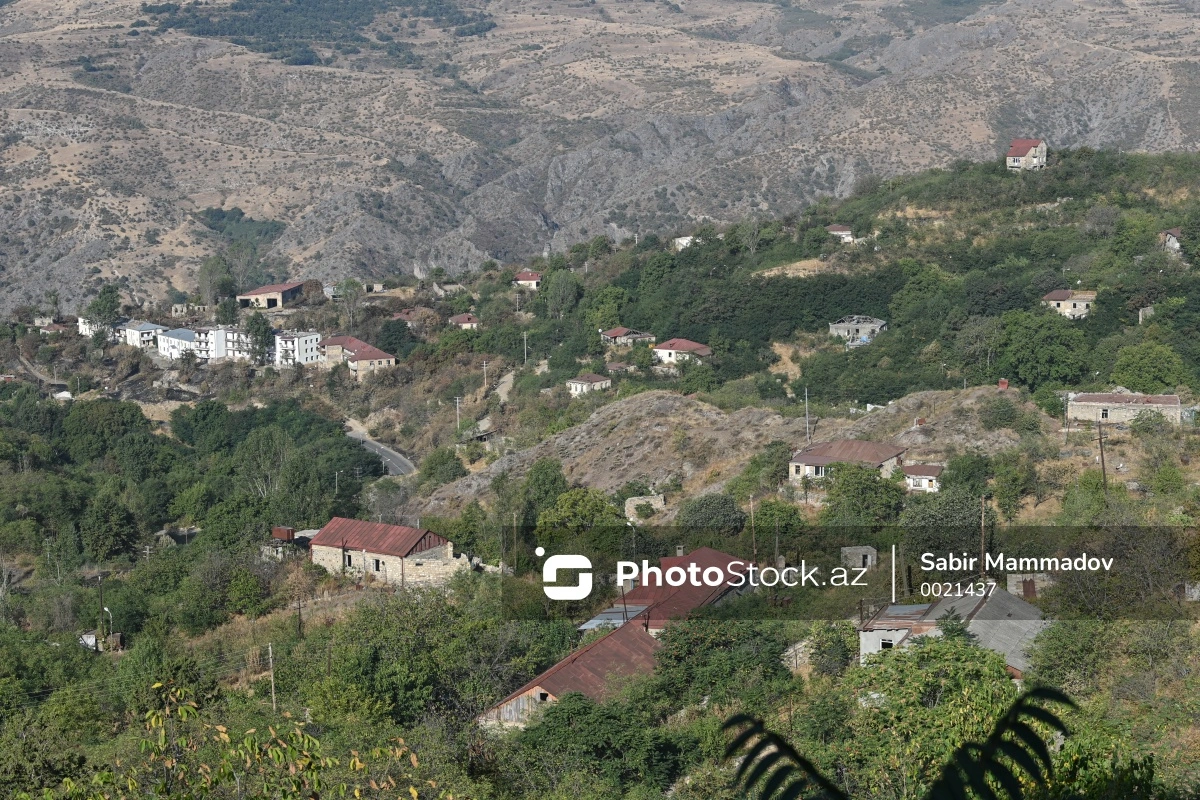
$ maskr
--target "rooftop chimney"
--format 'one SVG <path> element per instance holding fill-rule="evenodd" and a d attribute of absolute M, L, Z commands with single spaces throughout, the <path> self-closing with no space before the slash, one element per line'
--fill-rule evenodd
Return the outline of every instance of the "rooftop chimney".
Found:
<path fill-rule="evenodd" d="M 676 547 L 676 556 L 681 557 L 685 555 L 685 546 L 679 543 Z"/>

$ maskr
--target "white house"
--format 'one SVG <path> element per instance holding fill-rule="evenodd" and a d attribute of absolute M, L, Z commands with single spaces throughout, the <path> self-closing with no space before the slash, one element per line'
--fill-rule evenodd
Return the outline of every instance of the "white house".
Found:
<path fill-rule="evenodd" d="M 1177 227 L 1159 232 L 1159 241 L 1162 248 L 1167 251 L 1174 254 L 1179 254 L 1181 250 L 1181 243 L 1182 233 L 1181 228 Z"/>
<path fill-rule="evenodd" d="M 1083 319 L 1089 314 L 1091 305 L 1096 301 L 1096 291 L 1077 291 L 1068 289 L 1052 290 L 1042 297 L 1043 304 L 1065 317 L 1072 320 Z"/>
<path fill-rule="evenodd" d="M 522 288 L 533 290 L 539 289 L 542 278 L 542 273 L 528 270 L 524 270 L 514 275 L 513 285 Z"/>
<path fill-rule="evenodd" d="M 603 344 L 622 346 L 631 346 L 641 342 L 653 343 L 656 338 L 654 334 L 639 331 L 622 326 L 607 330 L 601 330 L 599 334 Z"/>
<path fill-rule="evenodd" d="M 681 338 L 673 338 L 656 345 L 652 349 L 656 361 L 663 364 L 675 364 L 691 360 L 699 361 L 703 358 L 711 356 L 712 352 L 711 348 L 703 344 Z"/>
<path fill-rule="evenodd" d="M 935 493 L 940 491 L 940 476 L 944 468 L 939 465 L 931 465 L 917 464 L 903 466 L 902 470 L 905 477 L 906 488 L 911 492 Z"/>
<path fill-rule="evenodd" d="M 181 357 L 184 352 L 191 351 L 199 357 L 207 358 L 207 356 L 201 356 L 197 349 L 197 335 L 195 331 L 188 329 L 175 329 L 160 333 L 157 337 L 157 348 L 160 354 L 171 360 L 176 360 Z"/>
<path fill-rule="evenodd" d="M 826 477 L 829 466 L 836 463 L 858 464 L 878 469 L 883 477 L 890 477 L 895 468 L 903 468 L 903 458 L 906 448 L 871 441 L 844 439 L 814 444 L 795 453 L 789 463 L 789 477 L 794 482 L 800 482 L 803 478 L 818 479 Z"/>
<path fill-rule="evenodd" d="M 91 338 L 102 326 L 81 316 L 77 321 L 77 329 L 80 335 L 86 337 Z M 117 328 L 129 321 L 127 318 L 121 317 L 109 329 L 108 341 L 113 342 L 117 342 L 123 338 L 118 332 Z"/>
<path fill-rule="evenodd" d="M 450 317 L 448 323 L 457 327 L 463 330 L 474 330 L 480 327 L 479 319 L 474 315 L 470 313 L 464 313 Z"/>
<path fill-rule="evenodd" d="M 319 345 L 321 338 L 320 333 L 312 332 L 284 331 L 275 335 L 274 362 L 277 366 L 284 367 L 314 363 L 320 361 L 321 356 Z"/>
<path fill-rule="evenodd" d="M 1006 165 L 1009 171 L 1035 170 L 1044 168 L 1046 164 L 1047 152 L 1046 141 L 1039 139 L 1013 139 L 1006 155 Z"/>
<path fill-rule="evenodd" d="M 142 349 L 150 349 L 156 347 L 156 338 L 158 334 L 167 330 L 165 326 L 138 320 L 131 320 L 117 327 L 117 333 L 123 340 L 125 344 Z"/>
<path fill-rule="evenodd" d="M 849 315 L 829 324 L 829 335 L 847 340 L 850 347 L 856 347 L 870 343 L 877 334 L 887 329 L 887 321 L 863 315 Z"/>
<path fill-rule="evenodd" d="M 578 396 L 592 392 L 611 388 L 612 384 L 611 378 L 592 373 L 586 373 L 577 377 L 567 381 L 567 386 L 572 397 Z"/>
<path fill-rule="evenodd" d="M 849 244 L 853 243 L 854 239 L 852 229 L 848 226 L 837 224 L 833 224 L 825 227 L 829 234 L 838 238 L 842 243 Z"/>

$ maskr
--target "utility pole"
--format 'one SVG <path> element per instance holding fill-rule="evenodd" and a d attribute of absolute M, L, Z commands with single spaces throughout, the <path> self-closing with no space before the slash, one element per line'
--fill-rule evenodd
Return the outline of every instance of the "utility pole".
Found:
<path fill-rule="evenodd" d="M 271 643 L 268 643 L 268 651 L 270 675 L 272 707 L 273 712 L 277 712 L 274 665 L 273 652 L 273 647 Z"/>
<path fill-rule="evenodd" d="M 523 331 L 524 353 L 524 365 L 527 365 L 528 361 L 527 331 Z"/>
<path fill-rule="evenodd" d="M 338 477 L 343 470 L 338 470 L 340 471 L 335 471 L 335 499 L 338 492 Z"/>
<path fill-rule="evenodd" d="M 752 493 L 750 499 L 750 518 L 752 534 L 752 552 L 753 562 L 757 565 L 757 551 L 756 532 L 754 510 L 754 498 Z"/>
<path fill-rule="evenodd" d="M 460 406 L 461 397 L 456 396 L 454 399 L 455 403 L 456 411 L 456 435 L 461 425 Z"/>
<path fill-rule="evenodd" d="M 981 578 L 986 572 L 985 566 L 986 564 L 986 495 L 981 495 L 981 515 L 980 570 Z"/>
<path fill-rule="evenodd" d="M 298 593 L 296 599 L 297 621 L 297 626 L 298 638 L 303 638 L 301 604 L 301 599 Z"/>
<path fill-rule="evenodd" d="M 102 575 L 98 573 L 97 577 L 99 592 L 99 604 L 101 609 L 99 617 L 99 634 L 96 639 L 96 648 L 97 652 L 102 651 L 101 643 L 103 639 L 104 601 L 103 596 Z"/>
<path fill-rule="evenodd" d="M 151 556 L 151 546 L 148 544 L 144 546 L 144 551 L 146 560 L 149 561 Z"/>
<path fill-rule="evenodd" d="M 1102 428 L 1103 423 L 1098 421 L 1097 424 L 1097 438 L 1099 447 L 1101 470 L 1102 468 L 1102 476 L 1104 492 L 1107 497 L 1107 479 Z"/>
<path fill-rule="evenodd" d="M 806 430 L 806 440 L 808 444 L 811 444 L 811 435 L 809 419 L 808 389 L 806 385 L 805 390 L 805 408 Z"/>
<path fill-rule="evenodd" d="M 488 386 L 487 377 L 487 373 L 488 361 L 484 360 L 482 363 L 483 372 L 484 380 L 484 391 L 485 395 Z"/>

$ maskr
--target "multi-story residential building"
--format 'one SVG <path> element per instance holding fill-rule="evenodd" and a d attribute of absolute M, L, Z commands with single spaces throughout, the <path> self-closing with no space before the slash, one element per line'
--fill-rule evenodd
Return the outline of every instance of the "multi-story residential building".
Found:
<path fill-rule="evenodd" d="M 131 320 L 116 327 L 117 334 L 125 344 L 142 349 L 156 348 L 156 337 L 167 330 L 165 326 L 138 320 Z"/>
<path fill-rule="evenodd" d="M 285 331 L 275 334 L 274 362 L 277 366 L 284 367 L 314 363 L 320 361 L 321 356 L 320 343 L 320 334 L 313 332 Z"/>

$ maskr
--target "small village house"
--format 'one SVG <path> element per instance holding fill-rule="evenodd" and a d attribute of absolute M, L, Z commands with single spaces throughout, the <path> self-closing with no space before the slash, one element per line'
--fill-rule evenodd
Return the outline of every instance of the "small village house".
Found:
<path fill-rule="evenodd" d="M 690 246 L 694 240 L 694 236 L 682 236 L 680 237 L 675 237 L 672 241 L 672 249 L 678 252 Z"/>
<path fill-rule="evenodd" d="M 685 361 L 698 361 L 712 355 L 711 348 L 703 344 L 681 338 L 673 338 L 652 347 L 654 357 L 658 363 L 669 365 L 679 364 Z"/>
<path fill-rule="evenodd" d="M 860 546 L 849 546 L 840 548 L 840 557 L 841 563 L 844 567 L 856 569 L 861 568 L 871 569 L 878 565 L 878 551 L 874 547 L 864 545 Z"/>
<path fill-rule="evenodd" d="M 612 384 L 611 378 L 593 373 L 586 373 L 565 382 L 572 397 L 576 397 L 582 395 L 611 388 Z"/>
<path fill-rule="evenodd" d="M 280 367 L 288 367 L 319 362 L 321 358 L 320 342 L 321 336 L 317 332 L 283 331 L 275 334 L 274 363 Z"/>
<path fill-rule="evenodd" d="M 1042 297 L 1043 305 L 1072 320 L 1083 319 L 1089 314 L 1090 310 L 1096 299 L 1096 291 L 1077 291 L 1069 289 L 1053 290 Z"/>
<path fill-rule="evenodd" d="M 913 492 L 935 493 L 940 491 L 940 476 L 943 471 L 944 467 L 937 465 L 914 464 L 902 466 L 907 490 Z"/>
<path fill-rule="evenodd" d="M 997 652 L 1005 658 L 1007 670 L 1012 678 L 1021 679 L 1030 667 L 1026 650 L 1034 639 L 1049 623 L 1041 619 L 1040 609 L 997 587 L 989 594 L 944 598 L 934 603 L 887 605 L 859 628 L 860 658 L 865 662 L 867 657 L 891 649 L 908 646 L 917 636 L 939 636 L 937 621 L 953 613 L 960 616 L 980 647 Z"/>
<path fill-rule="evenodd" d="M 51 335 L 64 334 L 70 332 L 71 328 L 66 324 L 55 322 L 39 327 L 39 333 L 45 335 Z"/>
<path fill-rule="evenodd" d="M 887 321 L 863 315 L 849 315 L 829 324 L 829 335 L 846 340 L 851 348 L 868 344 L 878 334 L 887 329 Z"/>
<path fill-rule="evenodd" d="M 1006 166 L 1009 171 L 1036 170 L 1046 167 L 1047 149 L 1045 141 L 1040 139 L 1013 139 L 1006 155 Z"/>
<path fill-rule="evenodd" d="M 1130 423 L 1145 411 L 1159 412 L 1169 422 L 1177 426 L 1183 423 L 1183 409 L 1178 395 L 1148 395 L 1119 390 L 1106 393 L 1069 393 L 1067 401 L 1067 416 L 1072 421 Z"/>
<path fill-rule="evenodd" d="M 833 224 L 825 227 L 825 230 L 831 235 L 837 238 L 844 244 L 851 244 L 854 240 L 852 229 L 847 226 L 839 224 Z"/>
<path fill-rule="evenodd" d="M 1179 254 L 1181 250 L 1181 243 L 1182 233 L 1181 228 L 1177 227 L 1159 232 L 1159 243 L 1162 248 L 1170 253 Z"/>
<path fill-rule="evenodd" d="M 96 332 L 104 327 L 99 324 L 81 316 L 77 320 L 76 326 L 79 334 L 84 337 L 90 338 L 94 336 Z M 128 322 L 128 318 L 122 317 L 117 319 L 113 325 L 106 328 L 108 332 L 108 341 L 114 343 L 123 339 L 122 335 L 118 332 L 118 328 Z"/>
<path fill-rule="evenodd" d="M 275 309 L 284 307 L 287 303 L 300 297 L 303 291 L 303 282 L 292 282 L 267 285 L 249 291 L 236 297 L 239 306 L 243 308 Z"/>
<path fill-rule="evenodd" d="M 542 273 L 528 270 L 523 270 L 515 274 L 512 284 L 516 287 L 537 291 L 543 278 Z"/>
<path fill-rule="evenodd" d="M 474 330 L 480 327 L 479 319 L 473 314 L 469 313 L 464 313 L 450 317 L 448 323 L 463 330 Z"/>
<path fill-rule="evenodd" d="M 877 469 L 887 479 L 895 470 L 903 467 L 903 458 L 906 448 L 871 441 L 844 439 L 814 444 L 795 453 L 789 463 L 789 477 L 793 483 L 798 483 L 806 477 L 810 479 L 821 479 L 827 476 L 829 466 L 836 463 L 857 464 Z"/>
<path fill-rule="evenodd" d="M 374 580 L 393 585 L 438 587 L 444 585 L 461 569 L 470 569 L 470 561 L 465 555 L 455 556 L 453 543 L 430 530 L 336 517 L 322 527 L 309 543 L 310 560 L 333 574 L 345 574 L 364 579 L 369 576 Z"/>
<path fill-rule="evenodd" d="M 318 344 L 322 360 L 331 366 L 340 363 L 345 363 L 359 382 L 370 375 L 395 366 L 396 360 L 394 356 L 354 337 L 342 335 L 327 338 Z"/>
<path fill-rule="evenodd" d="M 641 343 L 653 343 L 657 339 L 653 334 L 635 330 L 627 327 L 620 326 L 607 330 L 600 331 L 600 337 L 603 344 L 619 346 L 631 346 Z"/>
<path fill-rule="evenodd" d="M 141 349 L 149 349 L 156 348 L 156 338 L 158 334 L 167 331 L 166 327 L 158 324 L 137 320 L 131 320 L 117 327 L 118 335 L 127 345 Z"/>

